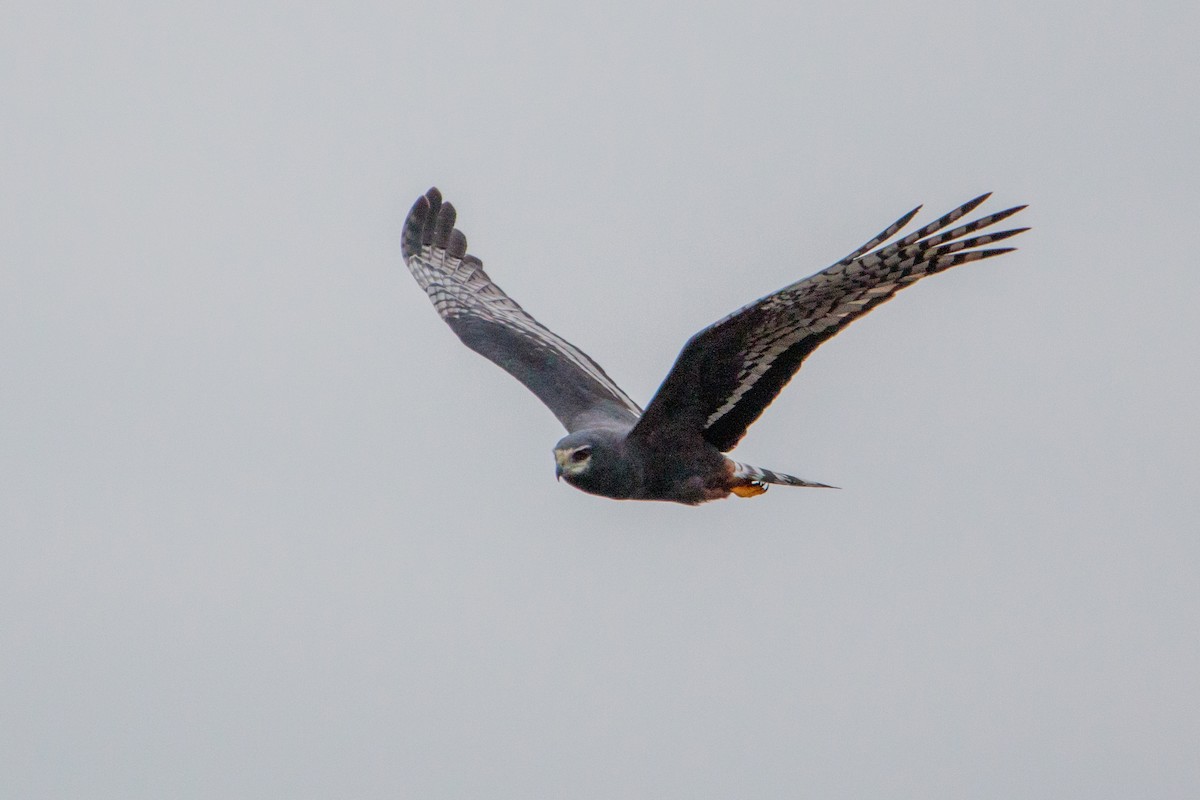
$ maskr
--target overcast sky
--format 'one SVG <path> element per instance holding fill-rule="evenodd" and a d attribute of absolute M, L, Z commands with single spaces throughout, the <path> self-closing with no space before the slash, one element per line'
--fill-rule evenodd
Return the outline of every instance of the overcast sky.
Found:
<path fill-rule="evenodd" d="M 307 8 L 271 3 L 5 3 L 0 32 L 0 795 L 16 798 L 1192 798 L 1200 796 L 1199 268 L 1194 237 L 1200 212 L 1200 7 L 1194 2 L 851 3 L 373 3 Z M 821 348 L 740 445 L 738 459 L 844 487 L 840 492 L 787 489 L 695 507 L 599 500 L 554 481 L 551 449 L 562 429 L 520 384 L 458 343 L 400 262 L 399 227 L 413 199 L 435 183 L 459 209 L 459 224 L 494 278 L 530 312 L 597 359 L 637 401 L 647 402 L 688 336 L 733 309 L 837 260 L 918 202 L 924 222 L 985 190 L 997 193 L 984 211 L 1029 202 L 1018 252 L 922 282 Z"/>

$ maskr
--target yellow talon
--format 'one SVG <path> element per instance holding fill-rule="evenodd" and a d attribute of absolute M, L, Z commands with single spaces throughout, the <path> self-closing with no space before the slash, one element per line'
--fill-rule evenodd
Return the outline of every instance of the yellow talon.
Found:
<path fill-rule="evenodd" d="M 767 485 L 760 483 L 755 482 L 732 487 L 731 491 L 738 496 L 742 498 L 747 498 L 761 495 L 767 491 Z"/>

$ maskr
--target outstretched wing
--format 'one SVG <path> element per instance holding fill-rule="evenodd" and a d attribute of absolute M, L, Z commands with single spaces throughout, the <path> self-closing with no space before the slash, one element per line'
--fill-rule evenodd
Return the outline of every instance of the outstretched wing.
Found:
<path fill-rule="evenodd" d="M 968 237 L 1020 211 L 1024 206 L 1012 208 L 945 230 L 985 201 L 991 194 L 982 195 L 896 242 L 886 245 L 921 209 L 914 209 L 847 257 L 824 270 L 742 308 L 690 338 L 632 434 L 650 437 L 662 429 L 700 431 L 703 438 L 724 452 L 732 449 L 798 370 L 805 358 L 820 344 L 863 315 L 891 298 L 901 289 L 926 276 L 958 265 L 1006 253 L 1014 248 L 976 249 L 1028 230 L 1024 228 Z"/>
<path fill-rule="evenodd" d="M 456 214 L 451 204 L 442 202 L 441 193 L 434 187 L 416 201 L 405 222 L 401 249 L 409 269 L 430 298 L 439 314 L 467 346 L 501 366 L 541 399 L 569 431 L 605 424 L 631 425 L 638 419 L 642 411 L 590 357 L 537 322 L 490 280 L 478 258 L 467 253 L 467 237 L 454 226 Z"/>

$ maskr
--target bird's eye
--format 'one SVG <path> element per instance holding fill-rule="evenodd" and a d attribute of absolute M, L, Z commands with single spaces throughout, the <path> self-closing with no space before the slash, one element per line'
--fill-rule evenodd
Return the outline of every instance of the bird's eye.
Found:
<path fill-rule="evenodd" d="M 572 463 L 581 463 L 589 458 L 591 454 L 591 448 L 585 447 L 576 450 L 571 453 L 570 459 Z"/>

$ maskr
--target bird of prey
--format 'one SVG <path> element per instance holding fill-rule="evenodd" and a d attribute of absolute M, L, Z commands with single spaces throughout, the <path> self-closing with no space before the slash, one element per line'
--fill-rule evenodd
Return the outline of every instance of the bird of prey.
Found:
<path fill-rule="evenodd" d="M 814 349 L 851 323 L 923 277 L 1015 249 L 985 247 L 1025 231 L 1025 227 L 975 235 L 1025 208 L 1018 206 L 955 225 L 990 196 L 981 195 L 919 229 L 889 243 L 919 212 L 919 205 L 838 263 L 739 309 L 692 336 L 644 411 L 589 356 L 536 321 L 490 279 L 478 257 L 468 253 L 466 236 L 455 227 L 456 212 L 435 187 L 417 199 L 404 224 L 401 250 L 408 267 L 443 319 L 467 346 L 501 366 L 542 400 L 569 432 L 554 448 L 557 476 L 583 491 L 610 498 L 672 501 L 692 505 L 729 496 L 750 497 L 763 493 L 769 484 L 830 488 L 826 485 L 736 462 L 723 454 L 733 449 Z"/>

